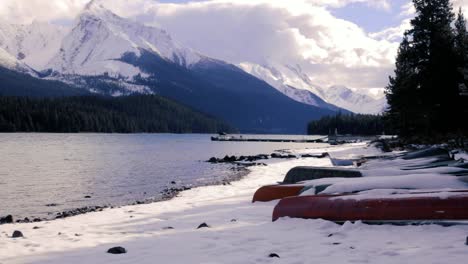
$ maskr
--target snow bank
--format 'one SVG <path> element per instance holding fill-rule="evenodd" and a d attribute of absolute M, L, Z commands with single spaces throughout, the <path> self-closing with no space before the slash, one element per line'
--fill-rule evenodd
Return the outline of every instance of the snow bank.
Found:
<path fill-rule="evenodd" d="M 260 186 L 280 181 L 291 167 L 305 165 L 330 166 L 330 160 L 309 158 L 270 164 L 266 167 L 255 167 L 246 178 L 229 186 L 214 186 L 198 188 L 181 193 L 179 197 L 169 201 L 145 205 L 122 207 L 50 222 L 0 226 L 0 263 L 201 263 L 409 263 L 464 263 L 468 252 L 464 244 L 468 230 L 468 226 L 443 227 L 439 226 L 371 226 L 360 223 L 339 225 L 323 220 L 283 219 L 271 223 L 271 215 L 276 202 L 251 204 L 253 192 Z M 344 153 L 363 152 L 362 145 L 338 146 L 335 151 Z M 122 255 L 111 255 L 106 253 L 109 247 L 124 246 L 129 253 Z M 20 230 L 25 235 L 25 239 L 13 239 L 8 237 L 15 230 Z M 196 229 L 203 222 L 207 223 L 212 228 Z M 280 259 L 267 257 L 271 253 L 279 254 Z M 324 148 L 309 151 L 323 152 Z"/>

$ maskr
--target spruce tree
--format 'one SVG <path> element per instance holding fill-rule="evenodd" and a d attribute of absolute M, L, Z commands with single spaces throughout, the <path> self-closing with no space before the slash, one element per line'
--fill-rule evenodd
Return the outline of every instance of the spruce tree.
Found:
<path fill-rule="evenodd" d="M 422 125 L 421 120 L 423 119 L 421 111 L 418 111 L 422 106 L 421 98 L 418 92 L 416 80 L 416 73 L 414 65 L 414 51 L 410 45 L 407 32 L 404 37 L 402 42 L 399 48 L 398 55 L 396 59 L 395 77 L 389 77 L 389 84 L 386 88 L 386 96 L 389 104 L 388 113 L 388 117 L 394 128 L 398 130 L 401 135 L 406 137 L 417 132 L 417 128 Z"/>
<path fill-rule="evenodd" d="M 454 117 L 459 113 L 458 102 L 460 97 L 459 88 L 460 76 L 459 72 L 460 60 L 455 47 L 463 43 L 456 44 L 458 35 L 453 32 L 452 25 L 455 19 L 450 0 L 413 0 L 416 12 L 416 16 L 411 22 L 412 27 L 406 34 L 401 44 L 396 64 L 395 77 L 390 78 L 390 82 L 387 88 L 387 96 L 389 103 L 389 116 L 396 123 L 402 136 L 431 136 L 450 133 L 457 130 L 459 121 L 454 121 Z M 464 21 L 463 17 L 459 17 L 460 30 Z"/>
<path fill-rule="evenodd" d="M 468 35 L 466 27 L 466 20 L 463 13 L 460 7 L 455 24 L 455 40 L 454 47 L 457 55 L 458 77 L 459 96 L 457 104 L 462 117 L 468 118 Z M 460 130 L 466 134 L 468 134 L 468 126 L 467 122 L 462 121 L 458 124 L 460 125 Z"/>

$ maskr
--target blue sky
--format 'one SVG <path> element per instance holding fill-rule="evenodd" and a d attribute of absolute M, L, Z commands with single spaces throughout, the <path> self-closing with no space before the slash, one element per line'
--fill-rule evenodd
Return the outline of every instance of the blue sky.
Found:
<path fill-rule="evenodd" d="M 383 30 L 390 27 L 395 27 L 400 25 L 403 18 L 400 14 L 402 6 L 411 0 L 390 0 L 391 10 L 377 9 L 362 2 L 349 4 L 341 8 L 330 8 L 332 14 L 339 18 L 350 21 L 358 25 L 368 32 L 375 32 Z M 190 1 L 188 0 L 160 0 L 157 2 L 166 3 L 177 3 L 198 2 L 195 0 Z"/>
<path fill-rule="evenodd" d="M 408 2 L 408 0 L 391 0 L 391 10 L 378 9 L 371 7 L 364 3 L 353 3 L 346 6 L 342 8 L 332 9 L 332 12 L 336 17 L 344 19 L 355 23 L 363 28 L 368 32 L 375 32 L 383 30 L 386 28 L 393 27 L 400 25 L 403 18 L 400 14 L 402 10 L 401 11 L 401 7 Z"/>

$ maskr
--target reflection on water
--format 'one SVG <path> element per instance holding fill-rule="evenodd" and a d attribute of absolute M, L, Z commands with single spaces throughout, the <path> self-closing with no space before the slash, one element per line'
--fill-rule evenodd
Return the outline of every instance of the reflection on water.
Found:
<path fill-rule="evenodd" d="M 227 155 L 250 155 L 262 153 L 270 153 L 277 149 L 304 148 L 312 144 L 282 143 L 258 143 L 210 142 L 210 135 L 141 134 L 134 135 L 71 134 L 0 134 L 0 217 L 11 213 L 17 217 L 34 216 L 44 217 L 49 213 L 91 205 L 119 205 L 131 203 L 141 199 L 157 197 L 164 188 L 171 187 L 170 181 L 176 181 L 178 186 L 187 185 L 201 185 L 219 181 L 228 177 L 233 173 L 228 166 L 210 164 L 203 161 L 213 156 L 220 157 Z M 57 204 L 57 207 L 47 207 L 48 204 Z M 83 198 L 89 195 L 91 199 Z"/>

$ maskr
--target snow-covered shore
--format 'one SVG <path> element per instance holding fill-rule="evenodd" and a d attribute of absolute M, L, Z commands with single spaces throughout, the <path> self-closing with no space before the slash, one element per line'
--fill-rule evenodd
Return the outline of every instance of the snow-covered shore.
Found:
<path fill-rule="evenodd" d="M 211 186 L 198 188 L 183 192 L 177 197 L 169 201 L 112 209 L 49 222 L 0 226 L 0 263 L 209 263 L 396 263 L 464 263 L 468 255 L 468 247 L 464 244 L 468 233 L 468 226 L 461 225 L 448 227 L 434 225 L 414 226 L 368 225 L 361 223 L 339 225 L 322 220 L 282 219 L 276 222 L 271 222 L 272 211 L 277 202 L 251 204 L 252 195 L 258 187 L 280 181 L 290 168 L 301 165 L 332 166 L 329 159 L 306 158 L 292 161 L 270 161 L 268 166 L 253 167 L 251 173 L 243 179 L 228 186 Z M 321 149 L 309 149 L 310 153 L 332 152 L 338 157 L 363 154 L 370 155 L 377 153 L 374 148 L 366 148 L 364 143 Z M 106 254 L 108 248 L 121 245 L 128 250 L 128 254 L 118 255 Z M 13 239 L 9 238 L 14 230 L 21 230 L 26 238 Z M 211 228 L 196 229 L 202 223 L 207 223 Z M 281 258 L 268 258 L 270 253 L 277 253 Z"/>

